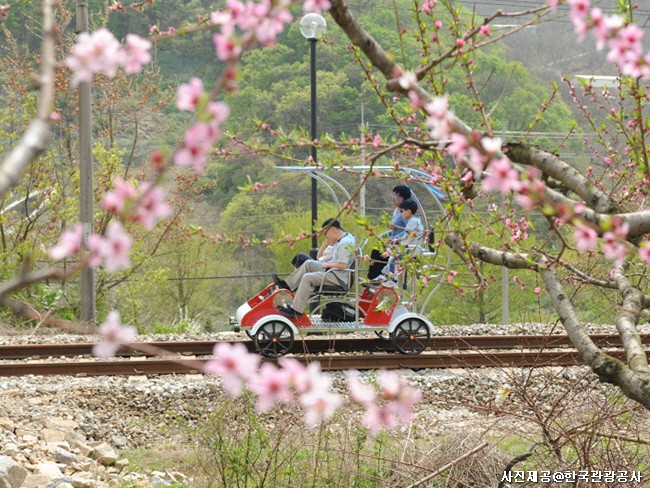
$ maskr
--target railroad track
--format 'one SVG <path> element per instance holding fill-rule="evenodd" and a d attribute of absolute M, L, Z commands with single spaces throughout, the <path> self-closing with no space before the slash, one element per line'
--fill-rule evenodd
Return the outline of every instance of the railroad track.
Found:
<path fill-rule="evenodd" d="M 582 358 L 573 350 L 567 336 L 558 335 L 546 336 L 531 336 L 442 336 L 432 338 L 428 350 L 418 356 L 407 356 L 393 353 L 390 341 L 374 338 L 306 338 L 295 342 L 292 352 L 298 360 L 305 362 L 320 361 L 322 370 L 369 369 L 412 369 L 441 368 L 563 366 L 583 364 Z M 119 375 L 183 374 L 200 372 L 206 359 L 193 359 L 186 356 L 207 356 L 211 354 L 216 341 L 172 342 L 133 343 L 135 350 L 125 349 L 119 351 L 117 355 L 128 359 L 62 361 L 58 358 L 84 357 L 91 354 L 92 344 L 48 344 L 0 346 L 0 376 L 49 375 L 71 375 L 86 376 Z M 609 348 L 613 356 L 623 358 L 620 339 L 617 335 L 595 334 L 590 337 L 602 347 Z M 175 356 L 151 359 L 141 359 L 158 346 Z M 250 350 L 254 348 L 252 340 L 226 341 L 231 343 L 240 342 Z M 376 351 L 369 354 L 339 354 L 358 351 Z M 650 344 L 650 334 L 641 337 L 645 345 Z M 57 358 L 44 361 L 40 358 Z"/>

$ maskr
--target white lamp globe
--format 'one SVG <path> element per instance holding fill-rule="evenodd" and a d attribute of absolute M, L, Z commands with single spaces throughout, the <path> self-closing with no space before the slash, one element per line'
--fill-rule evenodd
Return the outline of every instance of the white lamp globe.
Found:
<path fill-rule="evenodd" d="M 325 20 L 321 15 L 314 13 L 309 13 L 302 18 L 300 22 L 300 29 L 301 33 L 305 38 L 309 39 L 313 39 L 322 36 L 326 30 L 327 24 Z"/>

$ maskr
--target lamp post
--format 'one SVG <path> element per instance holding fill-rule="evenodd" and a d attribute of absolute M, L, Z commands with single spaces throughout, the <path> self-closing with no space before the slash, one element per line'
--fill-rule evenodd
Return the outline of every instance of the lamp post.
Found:
<path fill-rule="evenodd" d="M 312 142 L 311 151 L 311 157 L 314 163 L 317 164 L 317 150 L 314 142 L 317 137 L 317 119 L 316 102 L 317 98 L 316 81 L 316 48 L 317 38 L 321 36 L 325 32 L 327 25 L 325 20 L 321 15 L 314 13 L 309 13 L 302 18 L 300 22 L 300 30 L 302 35 L 310 41 L 311 77 L 311 138 Z M 317 180 L 312 177 L 311 184 L 311 210 L 312 234 L 312 242 L 310 254 L 315 259 L 318 249 L 318 240 L 316 235 L 316 231 L 318 222 L 317 207 Z"/>

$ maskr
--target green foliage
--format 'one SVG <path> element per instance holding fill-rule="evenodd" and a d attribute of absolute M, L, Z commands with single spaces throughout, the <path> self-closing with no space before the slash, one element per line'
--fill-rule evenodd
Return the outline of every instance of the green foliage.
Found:
<path fill-rule="evenodd" d="M 185 423 L 171 410 L 166 415 L 174 429 L 184 428 L 194 442 L 193 446 L 199 468 L 195 479 L 206 482 L 205 486 L 247 487 L 251 486 L 268 487 L 344 486 L 359 488 L 370 488 L 376 485 L 376 480 L 391 476 L 392 467 L 403 451 L 399 441 L 386 436 L 380 436 L 375 439 L 369 438 L 366 430 L 354 427 L 338 427 L 334 424 L 311 430 L 305 429 L 298 414 L 292 410 L 286 411 L 279 417 L 259 414 L 255 409 L 253 399 L 250 393 L 236 399 L 223 397 L 215 404 L 193 406 L 192 415 L 200 419 L 196 424 Z"/>

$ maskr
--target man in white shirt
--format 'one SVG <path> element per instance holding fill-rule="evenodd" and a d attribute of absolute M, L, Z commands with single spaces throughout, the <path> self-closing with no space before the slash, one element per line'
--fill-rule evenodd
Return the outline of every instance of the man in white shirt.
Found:
<path fill-rule="evenodd" d="M 316 258 L 322 257 L 328 247 L 332 247 L 331 253 L 332 257 L 330 261 L 310 260 L 306 261 L 286 278 L 286 280 L 281 280 L 274 274 L 274 279 L 277 285 L 294 291 L 294 297 L 290 307 L 278 306 L 276 310 L 288 317 L 293 318 L 301 316 L 306 307 L 313 290 L 323 284 L 339 286 L 342 282 L 347 285 L 348 275 L 347 268 L 354 255 L 355 240 L 353 236 L 342 229 L 339 220 L 329 219 L 323 223 L 322 228 L 325 239 Z"/>

